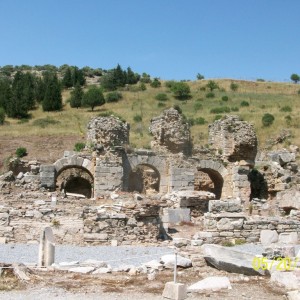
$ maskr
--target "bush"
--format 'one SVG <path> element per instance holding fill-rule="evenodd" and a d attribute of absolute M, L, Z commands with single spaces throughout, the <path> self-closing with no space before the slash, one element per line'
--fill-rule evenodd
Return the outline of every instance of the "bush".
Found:
<path fill-rule="evenodd" d="M 195 119 L 195 124 L 198 125 L 203 125 L 207 122 L 206 121 L 203 117 L 199 117 Z"/>
<path fill-rule="evenodd" d="M 209 80 L 209 81 L 206 85 L 206 86 L 210 91 L 211 92 L 215 89 L 219 89 L 219 88 L 218 84 L 214 81 L 213 80 Z"/>
<path fill-rule="evenodd" d="M 189 85 L 187 83 L 183 82 L 176 82 L 172 84 L 171 88 L 170 88 L 173 93 L 174 97 L 180 100 L 184 100 L 189 99 L 191 98 L 190 89 Z"/>
<path fill-rule="evenodd" d="M 194 109 L 195 111 L 202 110 L 203 109 L 203 105 L 201 103 L 197 102 L 194 104 Z"/>
<path fill-rule="evenodd" d="M 163 93 L 160 93 L 156 95 L 155 98 L 156 100 L 161 101 L 167 101 L 168 99 L 168 98 L 167 94 Z"/>
<path fill-rule="evenodd" d="M 147 88 L 144 82 L 141 82 L 139 86 L 139 88 L 141 91 L 145 91 Z"/>
<path fill-rule="evenodd" d="M 240 111 L 239 110 L 239 108 L 237 107 L 231 107 L 231 111 L 236 112 Z"/>
<path fill-rule="evenodd" d="M 265 80 L 261 78 L 259 78 L 255 81 L 260 82 L 265 82 Z"/>
<path fill-rule="evenodd" d="M 282 112 L 292 112 L 292 108 L 289 106 L 284 106 L 279 110 Z"/>
<path fill-rule="evenodd" d="M 194 126 L 195 124 L 195 119 L 193 118 L 189 118 L 188 117 L 187 122 L 189 125 L 190 126 Z"/>
<path fill-rule="evenodd" d="M 141 122 L 142 120 L 142 116 L 137 114 L 136 114 L 133 119 L 135 123 L 136 122 L 137 124 L 137 122 Z"/>
<path fill-rule="evenodd" d="M 156 106 L 161 107 L 165 107 L 167 105 L 163 102 L 158 102 L 158 105 Z"/>
<path fill-rule="evenodd" d="M 111 92 L 107 94 L 106 97 L 106 101 L 107 103 L 112 102 L 117 102 L 124 97 L 122 95 L 120 92 Z"/>
<path fill-rule="evenodd" d="M 5 112 L 3 108 L 1 106 L 0 108 L 0 123 L 1 125 L 4 124 L 5 118 Z"/>
<path fill-rule="evenodd" d="M 38 127 L 44 128 L 48 126 L 48 125 L 52 125 L 59 124 L 60 122 L 51 118 L 52 117 L 48 117 L 44 118 L 35 120 L 32 124 L 35 126 L 40 126 Z"/>
<path fill-rule="evenodd" d="M 202 87 L 200 87 L 200 91 L 206 91 L 206 87 L 204 86 Z"/>
<path fill-rule="evenodd" d="M 171 89 L 172 87 L 176 82 L 177 81 L 172 80 L 170 81 L 166 81 L 165 84 L 166 87 Z"/>
<path fill-rule="evenodd" d="M 262 118 L 262 122 L 264 127 L 268 127 L 268 126 L 272 125 L 275 119 L 273 115 L 268 113 L 267 113 L 265 114 L 264 114 Z"/>
<path fill-rule="evenodd" d="M 151 87 L 156 88 L 160 87 L 161 85 L 161 83 L 158 78 L 154 78 L 154 79 L 150 84 Z"/>
<path fill-rule="evenodd" d="M 206 94 L 206 98 L 214 98 L 215 96 L 216 95 L 212 92 L 209 92 Z"/>
<path fill-rule="evenodd" d="M 85 148 L 86 144 L 85 146 L 85 143 L 81 142 L 77 142 L 74 146 L 74 151 L 80 152 L 81 151 Z"/>
<path fill-rule="evenodd" d="M 245 101 L 241 101 L 240 106 L 243 107 L 248 107 L 249 106 L 249 102 Z"/>
<path fill-rule="evenodd" d="M 233 82 L 230 84 L 230 89 L 233 91 L 237 91 L 238 87 L 239 87 L 238 84 L 237 84 Z"/>
<path fill-rule="evenodd" d="M 20 147 L 18 148 L 17 148 L 15 153 L 19 159 L 20 158 L 23 157 L 27 155 L 27 149 L 24 147 Z"/>
<path fill-rule="evenodd" d="M 215 121 L 221 119 L 222 117 L 222 115 L 218 115 L 220 114 L 217 115 L 216 114 L 214 119 Z"/>
<path fill-rule="evenodd" d="M 182 114 L 182 110 L 180 106 L 178 105 L 174 105 L 173 108 L 177 110 L 179 113 L 180 114 Z"/>
<path fill-rule="evenodd" d="M 225 95 L 226 96 L 222 96 L 222 101 L 227 102 L 229 99 L 229 97 Z"/>
<path fill-rule="evenodd" d="M 285 120 L 287 125 L 290 125 L 292 120 L 292 117 L 290 115 L 286 115 L 288 116 L 285 116 Z"/>
<path fill-rule="evenodd" d="M 210 110 L 210 113 L 218 114 L 223 113 L 228 113 L 232 110 L 228 107 L 224 106 L 225 107 L 220 107 L 214 108 Z"/>

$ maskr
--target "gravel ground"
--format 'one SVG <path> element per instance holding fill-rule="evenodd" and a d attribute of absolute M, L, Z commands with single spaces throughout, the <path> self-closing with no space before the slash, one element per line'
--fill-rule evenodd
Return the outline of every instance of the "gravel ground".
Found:
<path fill-rule="evenodd" d="M 55 248 L 55 263 L 77 261 L 81 262 L 90 259 L 108 262 L 113 267 L 117 267 L 123 265 L 131 265 L 138 266 L 154 259 L 159 259 L 162 255 L 174 253 L 172 249 L 165 247 L 153 247 L 131 246 L 119 246 L 115 247 L 109 246 L 89 246 L 84 247 L 69 245 L 57 245 Z M 15 262 L 22 263 L 28 263 L 30 264 L 38 262 L 38 245 L 18 244 L 0 244 L 0 263 L 11 263 Z"/>

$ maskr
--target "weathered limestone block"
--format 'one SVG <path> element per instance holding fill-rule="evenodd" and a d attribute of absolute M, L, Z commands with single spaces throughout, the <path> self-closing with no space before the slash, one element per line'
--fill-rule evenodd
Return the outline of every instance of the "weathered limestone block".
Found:
<path fill-rule="evenodd" d="M 118 118 L 113 116 L 107 117 L 96 117 L 92 119 L 88 124 L 87 129 L 88 129 L 87 134 L 87 142 L 91 144 L 95 145 L 99 144 L 103 146 L 105 150 L 117 146 L 121 146 L 129 144 L 129 124 L 123 121 Z"/>
<path fill-rule="evenodd" d="M 242 211 L 242 207 L 241 202 L 239 199 L 231 199 L 229 200 L 210 200 L 209 203 L 209 212 L 216 213 L 218 213 L 222 211 L 225 212 L 240 212 Z"/>
<path fill-rule="evenodd" d="M 164 111 L 163 114 L 158 117 L 152 119 L 149 130 L 152 135 L 153 135 L 154 139 L 151 143 L 151 146 L 156 150 L 161 152 L 182 153 L 189 154 L 191 151 L 191 140 L 189 126 L 187 123 L 185 123 L 180 113 L 174 108 L 171 108 Z"/>
<path fill-rule="evenodd" d="M 257 138 L 254 130 L 253 125 L 241 120 L 238 116 L 226 115 L 220 120 L 215 121 L 213 124 L 209 125 L 209 144 L 222 153 L 222 156 L 230 161 L 248 160 L 252 162 L 254 161 L 257 151 Z"/>
<path fill-rule="evenodd" d="M 291 189 L 277 193 L 277 199 L 279 206 L 279 208 L 284 209 L 294 209 L 299 210 L 300 208 L 300 191 L 294 189 Z"/>

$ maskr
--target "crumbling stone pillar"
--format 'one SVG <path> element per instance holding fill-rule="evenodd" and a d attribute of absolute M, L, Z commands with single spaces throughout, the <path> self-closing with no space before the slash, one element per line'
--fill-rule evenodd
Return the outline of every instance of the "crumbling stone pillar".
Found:
<path fill-rule="evenodd" d="M 41 268 L 42 266 L 46 267 L 50 266 L 54 263 L 55 259 L 55 246 L 53 233 L 51 228 L 50 227 L 46 227 L 41 233 L 39 251 L 39 262 L 38 264 Z"/>

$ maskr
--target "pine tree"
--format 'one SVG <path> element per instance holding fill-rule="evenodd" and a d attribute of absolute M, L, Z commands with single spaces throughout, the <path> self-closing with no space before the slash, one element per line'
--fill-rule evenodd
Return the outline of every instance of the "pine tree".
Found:
<path fill-rule="evenodd" d="M 45 78 L 38 78 L 36 79 L 35 88 L 35 98 L 38 103 L 41 103 L 43 100 L 45 96 L 45 92 L 46 86 L 44 79 Z"/>
<path fill-rule="evenodd" d="M 80 84 L 79 85 L 78 81 L 75 87 L 74 91 L 71 92 L 70 106 L 73 108 L 77 108 L 81 107 L 82 100 L 83 96 L 83 91 Z"/>
<path fill-rule="evenodd" d="M 6 110 L 7 104 L 11 99 L 12 93 L 10 81 L 6 78 L 1 78 L 0 81 L 0 107 L 1 107 L 5 110 Z"/>
<path fill-rule="evenodd" d="M 68 67 L 68 69 L 67 67 L 63 78 L 62 83 L 65 88 L 69 88 L 73 86 L 72 72 L 70 67 Z"/>
<path fill-rule="evenodd" d="M 61 110 L 62 108 L 62 98 L 60 85 L 56 74 L 52 75 L 52 78 L 49 78 L 48 81 L 46 88 L 45 95 L 43 100 L 42 105 L 44 111 L 54 111 Z"/>

